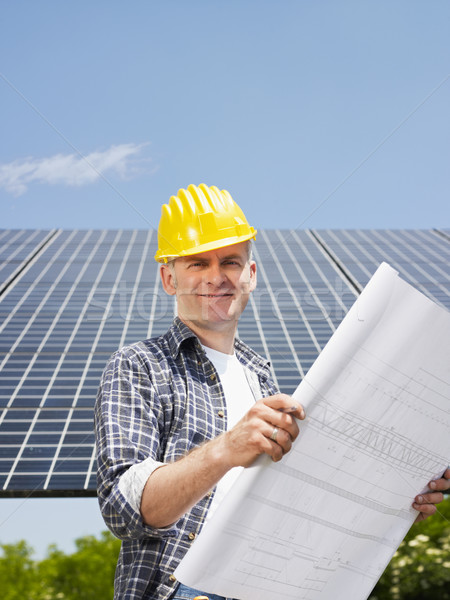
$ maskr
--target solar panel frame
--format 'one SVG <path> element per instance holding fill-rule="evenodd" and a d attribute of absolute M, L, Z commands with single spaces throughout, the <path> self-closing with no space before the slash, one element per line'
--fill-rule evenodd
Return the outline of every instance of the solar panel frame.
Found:
<path fill-rule="evenodd" d="M 160 283 L 158 266 L 153 258 L 158 243 L 153 230 L 0 230 L 0 496 L 95 496 L 95 454 L 92 416 L 95 396 L 101 373 L 110 354 L 119 347 L 167 331 L 177 310 L 174 298 L 165 294 Z M 450 230 L 293 230 L 261 230 L 254 245 L 254 255 L 258 265 L 258 286 L 240 320 L 238 333 L 243 340 L 269 359 L 278 385 L 286 394 L 293 391 L 381 261 L 389 262 L 403 277 L 440 304 L 450 309 Z"/>

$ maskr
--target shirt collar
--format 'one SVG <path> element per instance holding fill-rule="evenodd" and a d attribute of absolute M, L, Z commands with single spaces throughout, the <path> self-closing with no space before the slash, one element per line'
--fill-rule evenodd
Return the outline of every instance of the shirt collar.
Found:
<path fill-rule="evenodd" d="M 200 341 L 194 332 L 176 316 L 171 327 L 168 331 L 168 343 L 170 351 L 173 357 L 177 358 L 182 344 L 191 339 L 190 343 L 196 346 L 200 352 L 204 353 Z M 245 355 L 246 360 L 252 362 L 256 366 L 263 369 L 270 366 L 270 362 L 256 353 L 246 344 L 242 340 L 236 339 L 234 344 L 236 353 L 238 359 Z"/>
<path fill-rule="evenodd" d="M 168 331 L 168 343 L 170 351 L 173 357 L 177 359 L 178 353 L 179 355 L 181 345 L 187 340 L 193 340 L 200 344 L 199 340 L 193 331 L 185 324 L 181 320 L 177 315 L 174 320 L 171 327 Z"/>

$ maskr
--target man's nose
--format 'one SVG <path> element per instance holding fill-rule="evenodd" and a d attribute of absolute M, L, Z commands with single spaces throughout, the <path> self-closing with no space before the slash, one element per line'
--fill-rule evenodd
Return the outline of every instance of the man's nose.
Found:
<path fill-rule="evenodd" d="M 211 264 L 208 269 L 207 274 L 207 283 L 217 286 L 221 285 L 225 281 L 226 277 L 224 270 L 220 264 Z"/>

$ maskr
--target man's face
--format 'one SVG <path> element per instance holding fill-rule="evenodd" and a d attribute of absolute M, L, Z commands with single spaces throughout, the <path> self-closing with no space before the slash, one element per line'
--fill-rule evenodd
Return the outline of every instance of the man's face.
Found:
<path fill-rule="evenodd" d="M 254 289 L 256 285 L 256 264 L 248 259 L 248 244 L 244 242 L 238 244 L 186 257 L 177 258 L 171 265 L 162 265 L 161 272 L 163 286 L 166 292 L 177 297 L 179 317 L 187 324 L 191 323 L 199 327 L 211 329 L 220 329 L 235 328 L 238 320 L 248 301 L 249 295 Z"/>

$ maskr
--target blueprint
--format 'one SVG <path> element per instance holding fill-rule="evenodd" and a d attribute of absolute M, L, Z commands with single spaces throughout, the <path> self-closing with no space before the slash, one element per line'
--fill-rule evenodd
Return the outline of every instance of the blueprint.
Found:
<path fill-rule="evenodd" d="M 400 278 L 395 270 L 383 262 L 293 395 L 306 409 L 307 419 L 300 423 L 300 433 L 290 453 L 279 463 L 272 463 L 268 457 L 260 457 L 252 467 L 244 470 L 175 572 L 177 579 L 193 588 L 241 600 L 366 600 L 418 513 L 410 506 L 415 495 L 424 490 L 429 481 L 442 475 L 450 459 L 450 313 L 438 306 Z"/>

